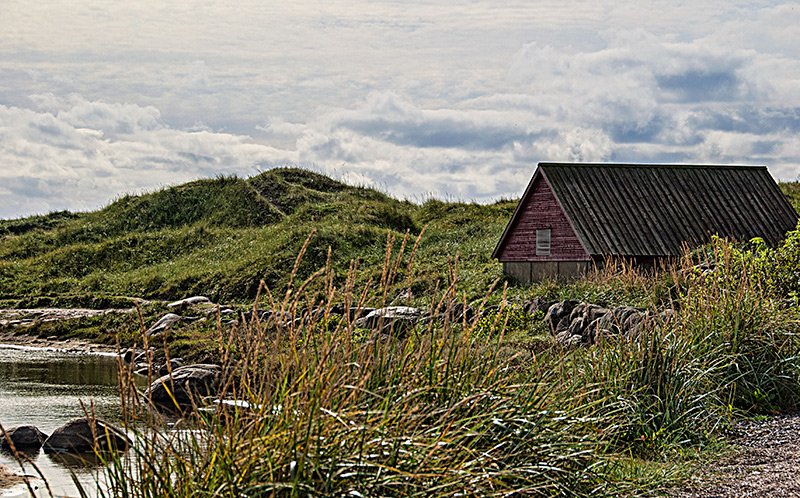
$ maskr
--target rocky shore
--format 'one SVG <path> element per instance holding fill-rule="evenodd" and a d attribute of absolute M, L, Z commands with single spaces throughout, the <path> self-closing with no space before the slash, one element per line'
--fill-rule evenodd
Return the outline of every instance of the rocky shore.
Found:
<path fill-rule="evenodd" d="M 119 309 L 115 308 L 109 309 L 62 308 L 38 308 L 34 309 L 0 309 L 0 326 L 6 325 L 23 327 L 31 325 L 36 321 L 42 322 L 100 316 L 112 313 L 131 313 L 135 309 Z"/>
<path fill-rule="evenodd" d="M 41 338 L 33 336 L 25 335 L 23 330 L 23 333 L 7 332 L 0 332 L 0 345 L 4 345 L 18 347 L 29 347 L 76 353 L 111 354 L 115 355 L 118 353 L 116 345 L 100 344 L 78 339 L 63 339 L 56 337 Z"/>

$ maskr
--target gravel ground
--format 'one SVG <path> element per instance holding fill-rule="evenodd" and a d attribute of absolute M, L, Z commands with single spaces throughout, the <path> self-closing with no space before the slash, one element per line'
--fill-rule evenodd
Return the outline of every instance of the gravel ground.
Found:
<path fill-rule="evenodd" d="M 800 497 L 800 414 L 777 416 L 764 421 L 741 423 L 737 429 L 738 436 L 733 440 L 737 453 L 705 467 L 693 481 L 689 487 L 669 491 L 665 496 L 685 498 L 736 497 Z"/>

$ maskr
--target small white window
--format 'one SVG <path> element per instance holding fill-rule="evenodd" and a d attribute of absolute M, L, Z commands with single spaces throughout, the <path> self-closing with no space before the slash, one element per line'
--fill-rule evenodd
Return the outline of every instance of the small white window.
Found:
<path fill-rule="evenodd" d="M 542 229 L 536 231 L 536 255 L 550 255 L 551 243 L 551 229 Z"/>

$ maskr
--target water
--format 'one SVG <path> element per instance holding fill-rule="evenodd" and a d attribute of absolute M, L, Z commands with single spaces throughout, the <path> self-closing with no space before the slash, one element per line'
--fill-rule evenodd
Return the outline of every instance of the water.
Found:
<path fill-rule="evenodd" d="M 47 434 L 74 418 L 85 416 L 81 401 L 88 408 L 92 403 L 97 417 L 115 424 L 120 419 L 120 402 L 118 393 L 117 360 L 115 355 L 79 354 L 40 349 L 12 347 L 0 345 L 0 422 L 6 428 L 21 425 L 34 425 Z M 69 460 L 39 451 L 29 455 L 45 476 L 55 496 L 79 496 L 72 480 L 72 473 L 89 489 L 96 488 L 96 480 L 101 474 L 97 465 L 73 459 Z M 0 463 L 20 472 L 20 465 L 8 454 L 0 453 Z M 27 496 L 27 487 L 22 486 L 0 492 L 0 496 Z M 35 480 L 38 496 L 49 496 L 42 480 Z M 35 474 L 35 469 L 26 465 L 26 474 Z"/>

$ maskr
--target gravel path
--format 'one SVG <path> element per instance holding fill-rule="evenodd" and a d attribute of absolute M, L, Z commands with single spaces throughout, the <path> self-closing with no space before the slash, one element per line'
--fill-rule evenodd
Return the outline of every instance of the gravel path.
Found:
<path fill-rule="evenodd" d="M 689 487 L 669 492 L 665 496 L 684 498 L 737 497 L 800 497 L 800 414 L 777 416 L 764 421 L 742 423 L 738 429 L 739 436 L 733 441 L 738 451 L 735 455 L 706 466 Z"/>

